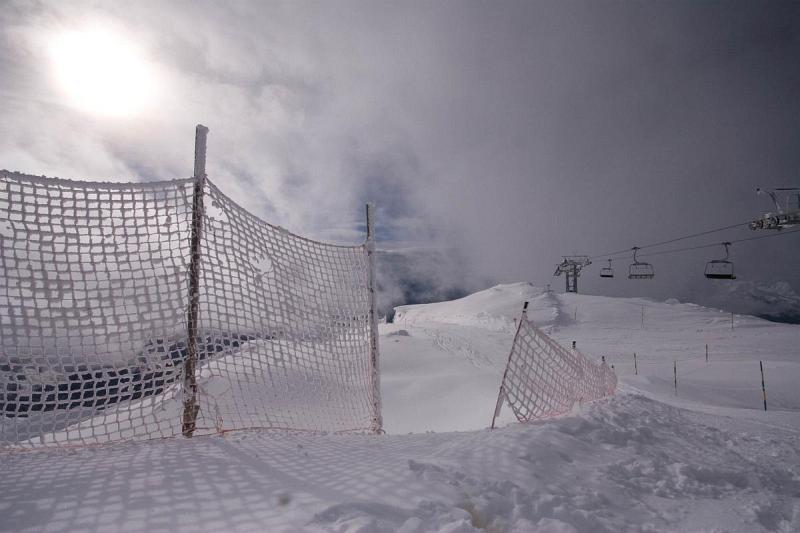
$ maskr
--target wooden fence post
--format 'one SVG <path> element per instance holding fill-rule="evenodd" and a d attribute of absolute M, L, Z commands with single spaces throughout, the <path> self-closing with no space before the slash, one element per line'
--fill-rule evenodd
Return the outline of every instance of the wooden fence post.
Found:
<path fill-rule="evenodd" d="M 379 336 L 377 319 L 376 300 L 375 257 L 375 225 L 374 206 L 367 202 L 366 207 L 367 229 L 366 249 L 368 264 L 368 276 L 370 339 L 370 363 L 372 375 L 372 425 L 371 430 L 376 433 L 382 433 L 382 422 L 380 388 L 379 353 Z"/>
<path fill-rule="evenodd" d="M 503 402 L 505 398 L 505 385 L 512 356 L 514 352 L 514 345 L 516 342 L 523 324 L 523 320 L 527 320 L 527 313 L 528 301 L 525 301 L 523 307 L 522 314 L 517 327 L 508 358 L 507 364 L 504 371 L 499 390 L 498 397 L 491 424 L 490 429 L 494 429 L 496 421 L 501 412 Z"/>
<path fill-rule="evenodd" d="M 205 166 L 206 162 L 206 149 L 208 128 L 198 124 L 196 128 L 194 172 L 194 182 L 192 212 L 191 241 L 189 276 L 189 307 L 187 313 L 187 356 L 184 366 L 184 377 L 183 384 L 184 404 L 182 428 L 182 434 L 186 437 L 192 437 L 196 427 L 196 421 L 199 408 L 197 401 L 197 384 L 195 375 L 197 363 L 197 333 L 198 327 L 201 243 L 203 226 L 204 204 L 204 190 L 206 178 Z"/>

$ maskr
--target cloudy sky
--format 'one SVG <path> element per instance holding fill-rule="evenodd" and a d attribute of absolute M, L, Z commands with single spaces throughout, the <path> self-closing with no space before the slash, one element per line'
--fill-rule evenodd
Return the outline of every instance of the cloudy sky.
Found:
<path fill-rule="evenodd" d="M 563 284 L 551 275 L 562 254 L 597 255 L 746 221 L 769 209 L 768 198 L 755 195 L 755 187 L 800 185 L 800 5 L 796 2 L 469 2 L 215 2 L 52 2 L 3 0 L 0 21 L 0 167 L 35 174 L 94 180 L 154 180 L 191 175 L 195 123 L 209 126 L 208 172 L 211 179 L 237 201 L 266 220 L 314 237 L 342 242 L 358 242 L 363 232 L 363 203 L 368 199 L 378 204 L 380 245 L 386 248 L 446 248 L 460 259 L 458 274 L 466 279 Z M 619 258 L 617 279 L 599 280 L 599 260 L 581 278 L 582 290 L 596 294 L 699 298 L 713 289 L 701 274 L 706 260 L 724 254 L 722 248 L 652 257 L 657 279 L 635 283 L 620 275 L 630 260 Z M 732 250 L 740 278 L 762 282 L 786 280 L 800 289 L 800 237 L 789 235 L 735 245 Z M 756 236 L 744 228 L 674 244 L 678 247 Z"/>

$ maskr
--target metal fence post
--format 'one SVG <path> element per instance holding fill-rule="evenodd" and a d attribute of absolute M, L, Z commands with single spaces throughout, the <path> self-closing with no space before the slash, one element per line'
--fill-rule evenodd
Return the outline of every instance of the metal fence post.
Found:
<path fill-rule="evenodd" d="M 370 345 L 370 361 L 372 377 L 372 431 L 379 434 L 382 430 L 382 423 L 380 385 L 379 352 L 379 336 L 376 304 L 375 269 L 375 239 L 374 216 L 374 206 L 367 202 L 366 207 L 367 229 L 367 237 L 365 246 L 367 255 L 368 271 L 369 313 Z"/>
<path fill-rule="evenodd" d="M 189 305 L 187 313 L 187 356 L 184 366 L 184 378 L 183 382 L 184 402 L 182 433 L 185 437 L 192 437 L 196 427 L 196 421 L 198 412 L 196 372 L 197 360 L 197 337 L 199 306 L 200 265 L 204 207 L 203 197 L 206 178 L 205 166 L 206 162 L 206 145 L 208 130 L 205 126 L 198 124 L 196 128 L 192 214 L 190 263 L 189 270 Z"/>

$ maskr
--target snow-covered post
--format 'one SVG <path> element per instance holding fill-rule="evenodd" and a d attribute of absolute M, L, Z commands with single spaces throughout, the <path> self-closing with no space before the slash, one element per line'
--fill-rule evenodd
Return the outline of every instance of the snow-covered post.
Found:
<path fill-rule="evenodd" d="M 369 315 L 370 343 L 370 362 L 372 377 L 372 406 L 373 410 L 371 430 L 376 433 L 382 432 L 382 422 L 380 388 L 379 357 L 379 338 L 376 304 L 375 257 L 375 242 L 374 207 L 371 203 L 366 203 L 367 237 L 365 246 L 367 255 L 368 267 Z"/>
<path fill-rule="evenodd" d="M 184 404 L 182 432 L 185 437 L 191 437 L 196 427 L 196 420 L 199 409 L 197 398 L 196 366 L 197 362 L 197 328 L 199 308 L 199 294 L 202 227 L 203 223 L 204 205 L 203 199 L 206 176 L 205 168 L 206 158 L 206 145 L 208 128 L 198 124 L 196 128 L 194 172 L 194 182 L 192 212 L 191 241 L 189 276 L 189 306 L 187 314 L 187 356 L 184 366 L 184 377 L 183 384 Z"/>
<path fill-rule="evenodd" d="M 515 344 L 524 320 L 526 320 L 527 314 L 528 301 L 525 301 L 523 307 L 522 315 L 519 320 L 511 350 L 510 351 L 507 363 L 501 382 L 497 401 L 491 425 L 491 429 L 495 429 L 495 422 L 501 411 L 503 401 L 505 397 L 505 384 L 513 352 L 513 347 Z"/>

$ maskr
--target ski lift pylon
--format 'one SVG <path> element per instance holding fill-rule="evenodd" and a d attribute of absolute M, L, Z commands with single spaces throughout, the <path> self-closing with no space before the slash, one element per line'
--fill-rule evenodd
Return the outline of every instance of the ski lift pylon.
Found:
<path fill-rule="evenodd" d="M 777 187 L 773 188 L 756 188 L 757 194 L 765 194 L 770 197 L 775 206 L 775 212 L 768 212 L 763 214 L 761 218 L 754 220 L 749 223 L 750 229 L 754 230 L 773 229 L 779 230 L 793 227 L 800 224 L 800 187 Z M 778 194 L 786 194 L 785 204 L 782 206 L 778 199 Z M 790 202 L 791 196 L 795 198 Z"/>
<path fill-rule="evenodd" d="M 608 266 L 606 267 L 601 268 L 600 275 L 600 277 L 605 278 L 612 278 L 614 277 L 614 273 L 613 269 L 611 265 L 612 261 L 611 259 L 608 259 Z"/>
<path fill-rule="evenodd" d="M 650 263 L 638 261 L 636 257 L 637 252 L 640 248 L 636 246 L 632 248 L 633 254 L 634 252 L 633 261 L 629 267 L 629 279 L 650 279 L 654 278 L 654 271 L 653 267 Z"/>
<path fill-rule="evenodd" d="M 715 259 L 707 262 L 704 274 L 706 278 L 713 279 L 736 279 L 734 272 L 734 264 L 729 259 L 729 248 L 732 244 L 729 242 L 725 242 L 721 244 L 725 247 L 725 259 Z"/>

